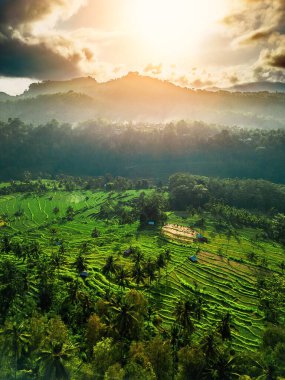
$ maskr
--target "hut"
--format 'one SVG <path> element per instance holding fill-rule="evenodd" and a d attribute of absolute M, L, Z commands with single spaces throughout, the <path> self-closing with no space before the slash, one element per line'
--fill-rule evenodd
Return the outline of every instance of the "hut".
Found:
<path fill-rule="evenodd" d="M 85 279 L 89 276 L 87 271 L 84 271 L 80 273 L 80 277 L 84 279 Z"/>
<path fill-rule="evenodd" d="M 151 220 L 150 220 L 146 223 L 150 226 L 154 226 L 155 225 L 155 221 Z"/>
<path fill-rule="evenodd" d="M 204 243 L 208 243 L 208 239 L 205 237 L 200 233 L 199 232 L 196 236 L 196 241 Z"/>
<path fill-rule="evenodd" d="M 194 256 L 190 256 L 189 259 L 192 263 L 198 263 L 198 259 L 196 255 L 192 255 Z"/>
<path fill-rule="evenodd" d="M 125 250 L 123 254 L 125 258 L 126 257 L 128 257 L 133 253 L 133 249 L 131 246 L 129 249 Z"/>

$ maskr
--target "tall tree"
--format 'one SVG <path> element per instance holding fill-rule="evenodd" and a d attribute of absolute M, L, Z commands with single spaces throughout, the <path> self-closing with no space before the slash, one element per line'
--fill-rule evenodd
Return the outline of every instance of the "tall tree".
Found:
<path fill-rule="evenodd" d="M 218 326 L 218 330 L 221 335 L 223 341 L 224 340 L 230 340 L 232 339 L 232 335 L 231 331 L 233 326 L 232 322 L 232 318 L 230 313 L 228 311 L 227 313 L 223 315 L 220 322 Z"/>
<path fill-rule="evenodd" d="M 157 277 L 156 272 L 156 263 L 149 258 L 145 263 L 144 266 L 144 271 L 146 275 L 146 276 L 149 280 L 149 284 L 150 286 L 152 282 L 156 280 Z"/>
<path fill-rule="evenodd" d="M 122 267 L 119 267 L 116 273 L 116 281 L 119 286 L 121 290 L 126 288 L 126 287 L 129 283 L 129 275 L 127 271 Z"/>
<path fill-rule="evenodd" d="M 72 356 L 74 351 L 74 346 L 68 345 L 61 343 L 54 343 L 50 342 L 49 347 L 42 350 L 41 349 L 38 359 L 42 373 L 43 373 L 43 378 L 47 380 L 70 380 L 70 374 L 67 369 L 66 364 Z"/>
<path fill-rule="evenodd" d="M 190 301 L 188 300 L 179 300 L 176 305 L 174 312 L 175 320 L 182 330 L 183 339 L 186 344 L 189 342 L 190 337 L 194 330 L 194 324 L 192 320 L 192 306 Z"/>
<path fill-rule="evenodd" d="M 132 271 L 132 277 L 136 283 L 137 285 L 144 284 L 145 278 L 146 276 L 144 271 L 141 265 L 135 264 L 134 265 Z"/>
<path fill-rule="evenodd" d="M 17 377 L 18 366 L 18 362 L 21 357 L 28 352 L 29 347 L 30 343 L 30 336 L 23 322 L 19 323 L 15 321 L 9 322 L 5 325 L 4 329 L 0 332 L 4 339 L 4 351 L 8 356 L 12 355 L 14 368 L 14 379 L 18 378 Z"/>

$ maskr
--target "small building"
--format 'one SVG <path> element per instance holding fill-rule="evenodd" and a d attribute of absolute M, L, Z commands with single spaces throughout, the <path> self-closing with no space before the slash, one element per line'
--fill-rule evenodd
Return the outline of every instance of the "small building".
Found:
<path fill-rule="evenodd" d="M 208 243 L 208 239 L 201 234 L 199 232 L 196 236 L 195 242 L 196 241 L 204 243 Z"/>
<path fill-rule="evenodd" d="M 151 220 L 146 223 L 150 226 L 154 226 L 155 225 L 155 221 L 153 221 Z"/>
<path fill-rule="evenodd" d="M 86 279 L 89 275 L 87 271 L 84 271 L 80 273 L 80 277 L 84 279 Z"/>
<path fill-rule="evenodd" d="M 129 249 L 125 250 L 123 254 L 125 258 L 126 257 L 129 257 L 133 252 L 133 250 L 131 246 Z"/>
<path fill-rule="evenodd" d="M 192 263 L 198 263 L 198 259 L 196 255 L 192 255 L 194 256 L 190 256 L 189 259 Z"/>

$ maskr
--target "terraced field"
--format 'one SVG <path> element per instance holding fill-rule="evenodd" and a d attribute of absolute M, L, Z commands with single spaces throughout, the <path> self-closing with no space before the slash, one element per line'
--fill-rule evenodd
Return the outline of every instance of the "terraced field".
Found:
<path fill-rule="evenodd" d="M 15 239 L 27 240 L 37 239 L 48 255 L 55 249 L 54 240 L 63 241 L 67 249 L 66 265 L 58 271 L 60 278 L 74 278 L 78 276 L 73 265 L 75 255 L 83 242 L 89 241 L 88 262 L 89 277 L 83 284 L 100 293 L 110 286 L 114 291 L 118 291 L 118 286 L 102 275 L 101 270 L 107 257 L 112 254 L 127 268 L 131 267 L 131 260 L 123 257 L 122 252 L 131 245 L 140 247 L 146 257 L 156 257 L 168 247 L 171 251 L 171 260 L 166 270 L 161 271 L 161 281 L 153 285 L 150 289 L 146 286 L 140 286 L 140 290 L 144 292 L 163 320 L 162 328 L 168 329 L 173 320 L 173 310 L 178 299 L 198 290 L 202 293 L 207 305 L 207 314 L 198 325 L 197 334 L 215 324 L 223 312 L 230 311 L 233 316 L 234 328 L 234 344 L 237 348 L 246 346 L 253 349 L 259 344 L 261 331 L 264 326 L 263 316 L 258 307 L 258 301 L 255 288 L 255 277 L 256 265 L 247 262 L 247 253 L 253 251 L 260 257 L 268 258 L 269 268 L 274 271 L 279 271 L 279 265 L 283 259 L 284 252 L 280 246 L 269 241 L 262 241 L 255 239 L 258 231 L 249 229 L 238 230 L 233 238 L 215 230 L 215 222 L 210 215 L 205 214 L 206 225 L 201 232 L 210 239 L 208 244 L 181 241 L 162 235 L 160 230 L 150 226 L 144 229 L 139 228 L 138 222 L 128 225 L 120 225 L 115 219 L 107 220 L 99 220 L 98 215 L 100 208 L 107 200 L 125 202 L 140 195 L 140 191 L 129 191 L 118 193 L 79 191 L 68 192 L 62 191 L 51 191 L 40 196 L 33 194 L 16 194 L 0 197 L 0 220 L 6 220 L 6 226 L 0 224 L 0 235 L 8 234 Z M 169 223 L 190 227 L 202 216 L 191 216 L 170 212 L 168 216 Z M 73 221 L 66 221 L 64 217 L 69 206 L 75 211 Z M 95 239 L 90 236 L 95 226 L 100 232 L 100 237 Z M 198 263 L 194 264 L 189 260 L 189 256 L 197 253 Z M 59 209 L 58 213 L 54 212 L 55 207 Z M 136 287 L 131 282 L 130 287 Z"/>

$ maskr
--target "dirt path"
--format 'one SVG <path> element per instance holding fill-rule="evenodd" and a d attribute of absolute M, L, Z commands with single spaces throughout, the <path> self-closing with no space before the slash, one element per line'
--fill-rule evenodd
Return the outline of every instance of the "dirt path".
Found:
<path fill-rule="evenodd" d="M 166 224 L 162 229 L 163 234 L 168 237 L 173 239 L 177 239 L 185 241 L 192 242 L 196 237 L 197 233 L 198 232 L 188 227 L 176 225 L 174 224 Z"/>

